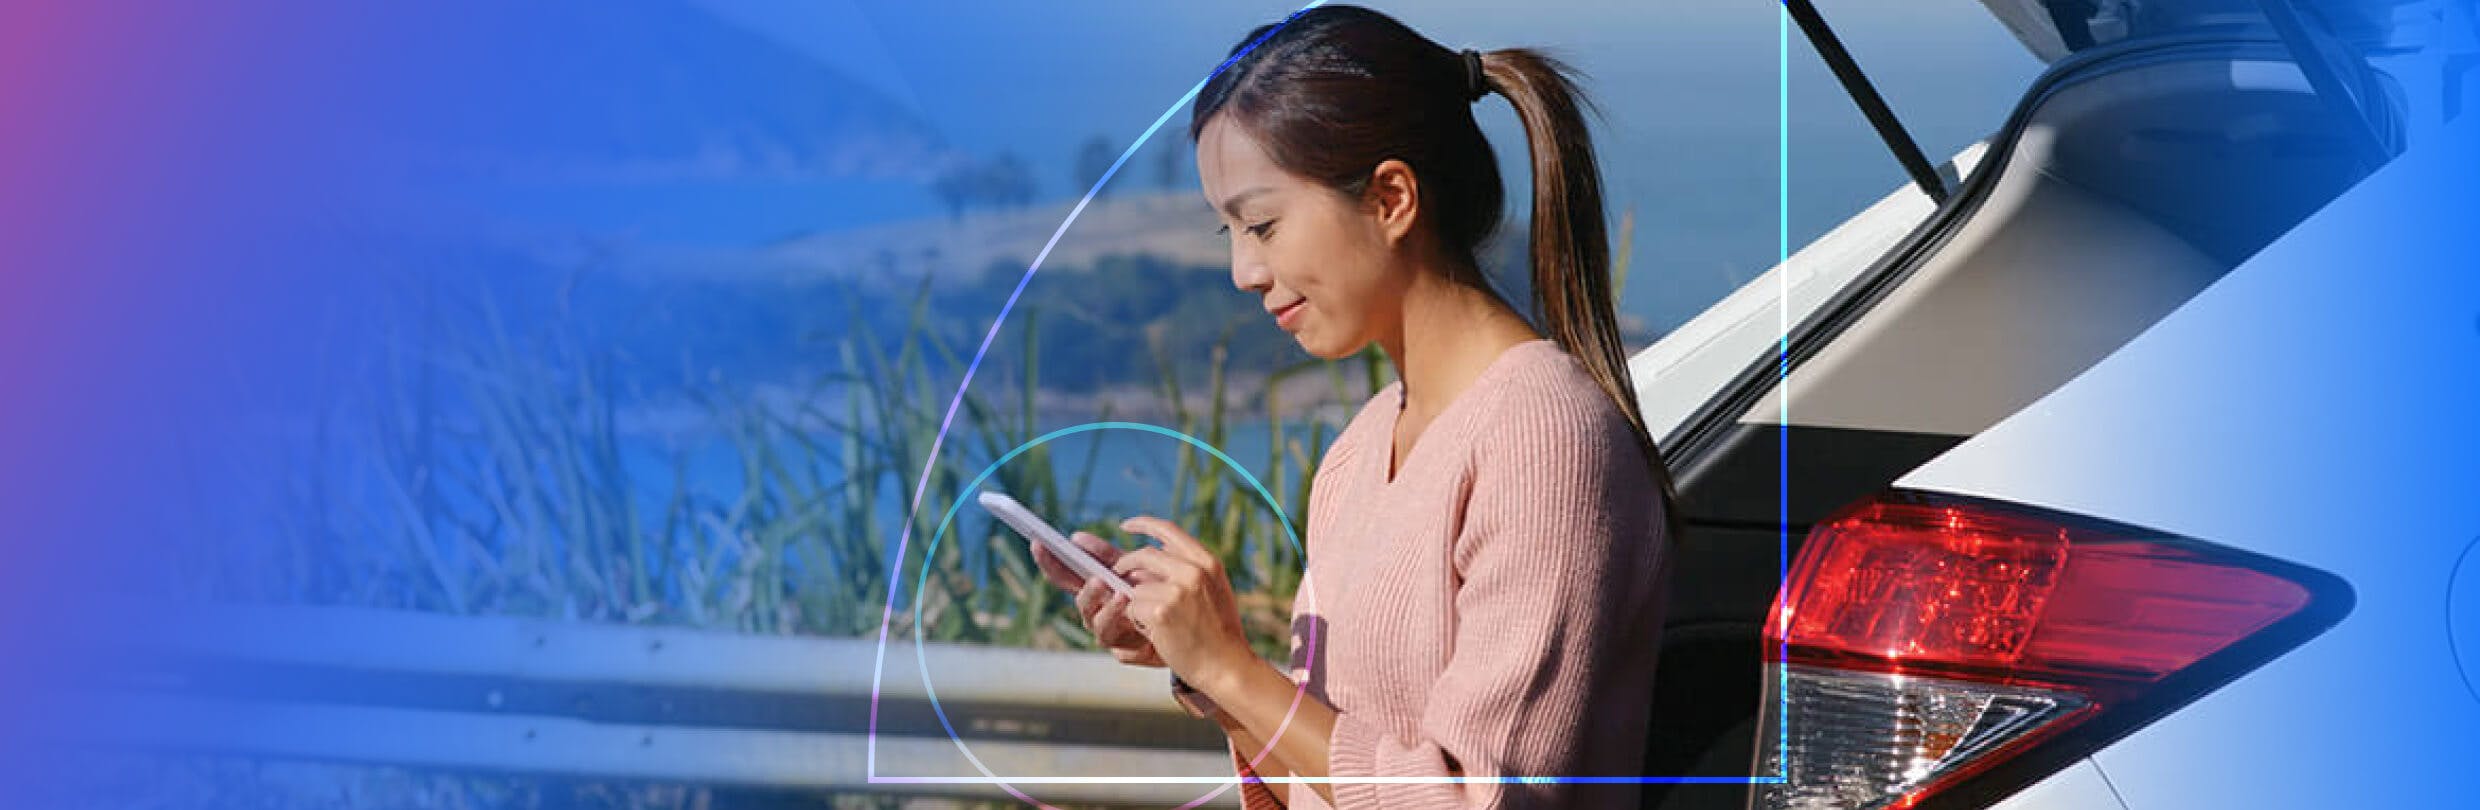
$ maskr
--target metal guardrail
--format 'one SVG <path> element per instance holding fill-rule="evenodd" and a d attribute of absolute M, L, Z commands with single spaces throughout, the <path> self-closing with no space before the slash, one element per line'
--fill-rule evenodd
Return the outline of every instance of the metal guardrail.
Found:
<path fill-rule="evenodd" d="M 964 749 L 998 777 L 1231 777 L 1221 733 L 1176 711 L 1160 671 L 1124 667 L 1099 654 L 1000 649 L 965 645 L 888 640 L 873 707 L 873 677 L 881 662 L 877 640 L 762 637 L 708 631 L 338 608 L 217 607 L 179 612 L 128 644 L 112 644 L 104 671 L 44 703 L 48 728 L 89 744 L 580 778 L 674 781 L 741 788 L 863 790 L 1008 799 L 996 785 L 870 783 L 869 776 L 983 778 Z M 1016 788 L 1051 802 L 1177 805 L 1197 800 L 1215 784 L 1043 783 Z M 930 705 L 933 686 L 946 721 Z M 1216 799 L 1236 806 L 1235 789 Z"/>

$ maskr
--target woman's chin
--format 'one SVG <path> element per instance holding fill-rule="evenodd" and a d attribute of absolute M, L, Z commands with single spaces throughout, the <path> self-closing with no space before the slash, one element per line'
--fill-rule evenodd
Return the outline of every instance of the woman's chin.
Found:
<path fill-rule="evenodd" d="M 1313 356 L 1323 360 L 1337 360 L 1349 358 L 1359 352 L 1361 346 L 1353 345 L 1338 345 L 1330 341 L 1322 341 L 1315 337 L 1304 334 L 1294 334 L 1296 343 Z"/>

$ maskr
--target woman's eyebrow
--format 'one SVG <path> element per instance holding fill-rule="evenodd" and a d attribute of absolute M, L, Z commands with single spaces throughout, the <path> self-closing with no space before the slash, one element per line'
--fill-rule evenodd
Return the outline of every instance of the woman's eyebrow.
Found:
<path fill-rule="evenodd" d="M 1250 188 L 1236 193 L 1225 199 L 1221 207 L 1231 218 L 1236 219 L 1240 217 L 1238 209 L 1241 204 L 1250 198 L 1273 191 L 1270 187 L 1259 186 Z"/>

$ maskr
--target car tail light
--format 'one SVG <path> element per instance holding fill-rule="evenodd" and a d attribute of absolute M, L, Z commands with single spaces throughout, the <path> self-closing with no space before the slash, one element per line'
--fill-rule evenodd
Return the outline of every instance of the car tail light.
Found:
<path fill-rule="evenodd" d="M 2303 642 L 2339 619 L 2352 600 L 2348 587 L 2331 575 L 2244 552 L 2128 527 L 1989 501 L 1898 492 L 1863 501 L 1814 527 L 1778 594 L 1768 625 L 1767 707 L 1760 731 L 1760 773 L 1784 778 L 1753 793 L 1755 808 L 1846 808 L 1976 806 L 2018 789 Z"/>

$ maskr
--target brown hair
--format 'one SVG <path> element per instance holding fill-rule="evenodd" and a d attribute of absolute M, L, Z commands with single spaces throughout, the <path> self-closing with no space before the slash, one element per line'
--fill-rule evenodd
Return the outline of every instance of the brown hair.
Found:
<path fill-rule="evenodd" d="M 1213 116 L 1223 112 L 1262 143 L 1278 167 L 1348 194 L 1361 194 L 1378 163 L 1402 159 L 1418 177 L 1419 203 L 1443 249 L 1466 260 L 1449 272 L 1497 298 L 1472 259 L 1499 227 L 1505 195 L 1494 154 L 1471 112 L 1475 97 L 1463 52 L 1446 49 L 1381 12 L 1337 4 L 1310 9 L 1250 32 L 1200 91 L 1191 110 L 1190 137 L 1193 143 Z M 1663 492 L 1667 514 L 1672 496 L 1671 482 L 1641 415 L 1616 319 L 1600 178 L 1572 68 L 1532 49 L 1508 48 L 1478 54 L 1485 88 L 1507 98 L 1525 127 L 1534 180 L 1530 243 L 1533 301 L 1544 331 L 1583 365 L 1626 418 Z"/>

